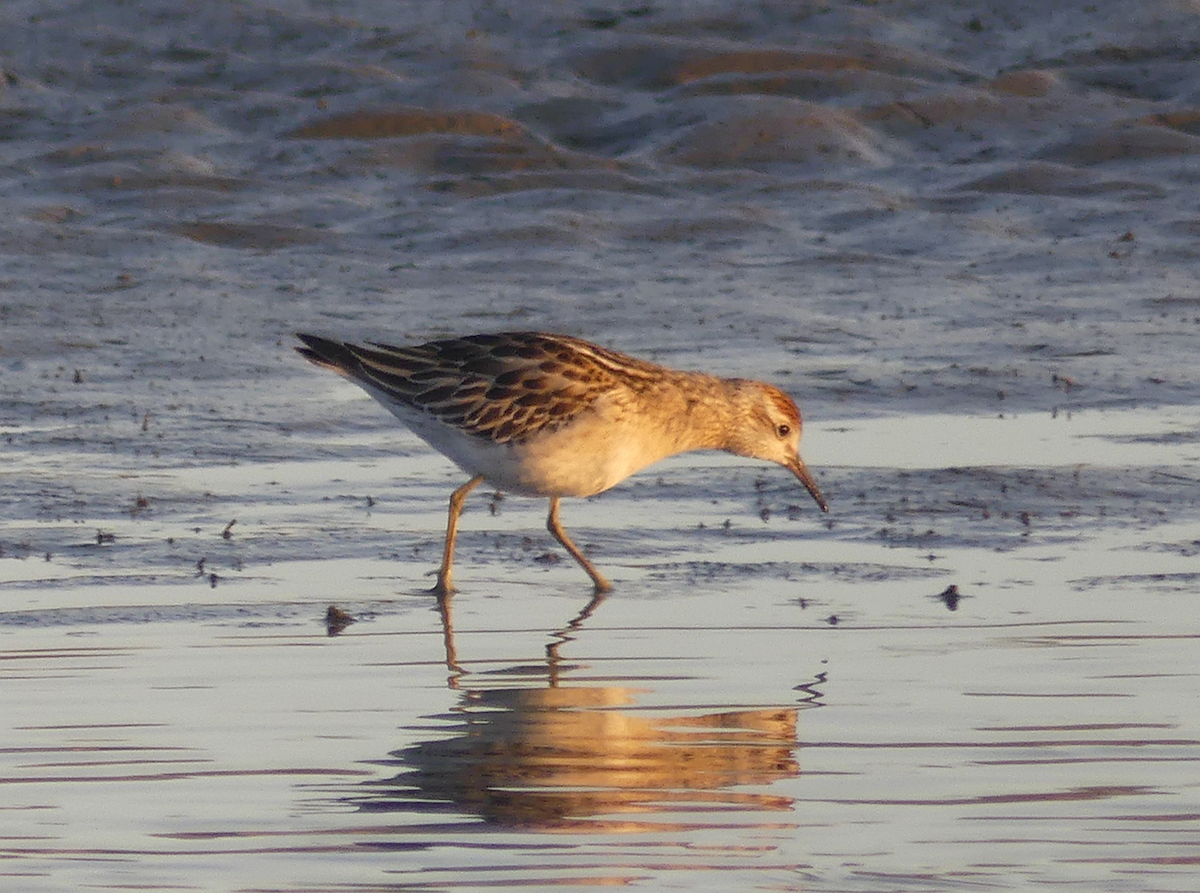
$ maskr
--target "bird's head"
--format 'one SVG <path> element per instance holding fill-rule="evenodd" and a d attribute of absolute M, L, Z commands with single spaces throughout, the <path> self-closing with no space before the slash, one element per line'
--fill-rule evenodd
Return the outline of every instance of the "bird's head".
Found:
<path fill-rule="evenodd" d="M 777 388 L 760 382 L 734 379 L 735 403 L 738 409 L 738 420 L 730 436 L 729 451 L 742 456 L 770 461 L 785 467 L 797 477 L 824 512 L 828 507 L 814 479 L 799 456 L 799 444 L 802 432 L 802 420 L 798 407 L 790 397 Z"/>

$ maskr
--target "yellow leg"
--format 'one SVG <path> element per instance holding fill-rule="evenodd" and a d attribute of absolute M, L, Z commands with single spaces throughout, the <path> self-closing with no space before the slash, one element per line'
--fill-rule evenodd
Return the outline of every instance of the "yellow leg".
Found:
<path fill-rule="evenodd" d="M 455 490 L 450 497 L 447 528 L 444 549 L 443 559 L 436 583 L 432 591 L 436 594 L 443 596 L 455 591 L 451 581 L 451 575 L 458 523 L 467 495 L 485 479 L 482 475 L 477 475 Z"/>
<path fill-rule="evenodd" d="M 594 582 L 596 594 L 610 591 L 612 587 L 608 580 L 600 573 L 575 545 L 570 539 L 558 519 L 560 497 L 551 497 L 547 525 L 547 529 L 579 564 Z"/>

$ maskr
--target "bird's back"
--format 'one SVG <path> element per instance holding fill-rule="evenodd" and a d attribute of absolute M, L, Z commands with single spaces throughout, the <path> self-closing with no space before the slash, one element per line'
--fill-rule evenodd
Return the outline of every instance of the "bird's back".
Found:
<path fill-rule="evenodd" d="M 305 357 L 356 382 L 391 409 L 404 409 L 435 419 L 462 432 L 498 443 L 518 442 L 564 426 L 592 406 L 599 396 L 623 389 L 640 390 L 659 381 L 666 370 L 654 364 L 568 336 L 536 332 L 513 332 L 467 336 L 404 347 L 373 343 L 358 345 L 301 334 L 305 347 L 296 349 Z"/>

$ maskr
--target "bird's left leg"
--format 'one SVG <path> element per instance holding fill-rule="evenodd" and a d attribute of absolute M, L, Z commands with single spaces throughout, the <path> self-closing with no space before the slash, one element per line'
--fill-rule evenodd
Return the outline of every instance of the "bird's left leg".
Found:
<path fill-rule="evenodd" d="M 451 575 L 458 523 L 467 495 L 484 480 L 484 475 L 477 475 L 455 490 L 450 497 L 446 535 L 445 539 L 443 559 L 437 578 L 437 582 L 432 591 L 440 596 L 444 596 L 454 591 L 451 581 Z"/>

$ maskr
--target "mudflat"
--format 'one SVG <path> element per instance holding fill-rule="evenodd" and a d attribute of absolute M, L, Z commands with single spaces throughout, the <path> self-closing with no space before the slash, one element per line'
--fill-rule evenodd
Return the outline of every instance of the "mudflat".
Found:
<path fill-rule="evenodd" d="M 1200 684 L 1200 402 L 1197 173 L 1200 19 L 1180 5 L 1068 2 L 1042 12 L 1019 4 L 635 4 L 373 3 L 62 4 L 21 0 L 0 9 L 0 184 L 7 212 L 0 224 L 0 885 L 6 889 L 443 890 L 596 886 L 854 891 L 959 889 L 1193 891 L 1200 852 Z M 831 505 L 825 517 L 784 470 L 708 453 L 668 460 L 596 499 L 565 501 L 562 520 L 616 585 L 601 603 L 544 529 L 544 503 L 477 490 L 462 520 L 453 600 L 430 597 L 450 491 L 465 478 L 351 385 L 314 370 L 292 352 L 294 331 L 391 342 L 527 328 L 568 333 L 669 365 L 770 381 L 797 397 L 805 416 L 804 456 Z"/>

